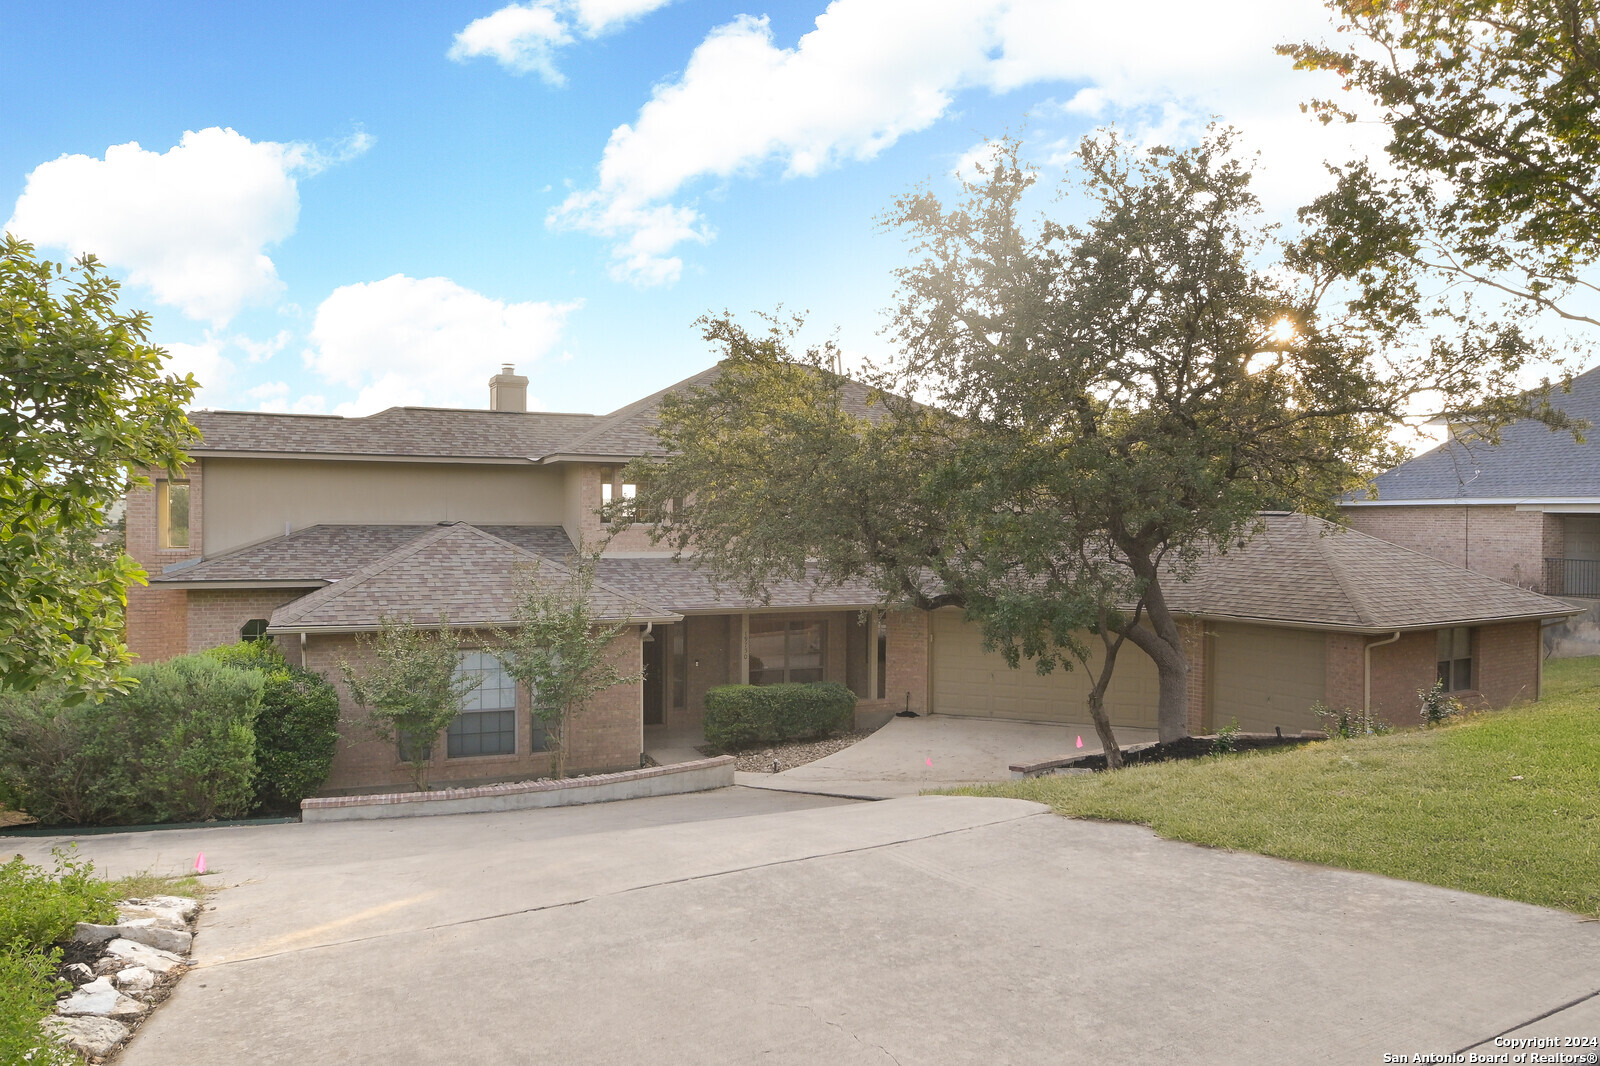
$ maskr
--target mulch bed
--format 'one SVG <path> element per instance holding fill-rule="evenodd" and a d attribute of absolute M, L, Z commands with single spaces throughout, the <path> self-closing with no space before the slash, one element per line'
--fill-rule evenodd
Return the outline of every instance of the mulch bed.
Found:
<path fill-rule="evenodd" d="M 812 762 L 845 749 L 871 734 L 874 730 L 854 731 L 816 740 L 790 742 L 772 746 L 724 753 L 707 745 L 696 749 L 708 756 L 730 754 L 736 757 L 736 771 L 762 773 L 779 772 Z"/>
<path fill-rule="evenodd" d="M 1123 764 L 1130 765 L 1205 757 L 1219 753 L 1217 735 L 1187 737 L 1164 743 L 1154 742 L 1129 746 L 1122 749 Z M 1231 750 L 1235 752 L 1301 745 L 1316 740 L 1326 739 L 1326 733 L 1309 731 L 1297 734 L 1253 733 L 1237 733 L 1231 739 Z M 1104 753 L 1094 753 L 1024 766 L 1012 766 L 1013 770 L 1030 774 L 1065 771 L 1096 771 L 1106 769 L 1107 763 Z"/>

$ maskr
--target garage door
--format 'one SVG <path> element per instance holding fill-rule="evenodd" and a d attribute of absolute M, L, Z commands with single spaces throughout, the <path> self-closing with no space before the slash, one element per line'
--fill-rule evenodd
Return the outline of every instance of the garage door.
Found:
<path fill-rule="evenodd" d="M 932 616 L 932 708 L 936 713 L 1026 720 L 1083 722 L 1087 720 L 1086 698 L 1093 681 L 1081 666 L 1040 676 L 1026 659 L 1017 670 L 1010 668 L 1000 654 L 984 652 L 978 627 L 964 622 L 959 611 L 943 608 Z M 1151 729 L 1156 727 L 1159 685 L 1155 665 L 1140 649 L 1126 643 L 1119 652 L 1113 679 L 1106 696 L 1106 708 L 1114 724 Z M 1099 653 L 1099 638 L 1090 637 L 1088 643 Z M 1097 654 L 1091 662 L 1096 671 L 1103 655 Z"/>
<path fill-rule="evenodd" d="M 1318 632 L 1250 626 L 1218 625 L 1211 630 L 1210 701 L 1213 728 L 1225 726 L 1235 717 L 1243 731 L 1269 732 L 1280 726 L 1286 733 L 1323 727 L 1309 708 L 1325 695 L 1325 636 Z"/>

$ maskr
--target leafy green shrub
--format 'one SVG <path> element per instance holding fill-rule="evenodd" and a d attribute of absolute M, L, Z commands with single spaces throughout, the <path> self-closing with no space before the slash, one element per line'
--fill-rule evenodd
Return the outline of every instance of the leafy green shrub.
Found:
<path fill-rule="evenodd" d="M 289 664 L 275 645 L 266 641 L 246 641 L 208 651 L 206 655 L 230 667 L 260 670 L 265 680 L 261 708 L 255 720 L 255 804 L 258 809 L 273 811 L 297 809 L 300 801 L 315 792 L 328 777 L 338 740 L 339 700 L 336 688 L 319 675 Z"/>
<path fill-rule="evenodd" d="M 735 750 L 752 746 L 819 737 L 852 728 L 857 697 L 847 687 L 836 683 L 827 682 L 813 684 L 731 685 L 712 688 L 707 692 L 704 728 L 708 744 L 719 750 Z"/>
<path fill-rule="evenodd" d="M 30 952 L 19 946 L 0 947 L 0 1063 L 26 1063 L 30 1066 L 64 1066 L 81 1063 L 82 1059 L 49 1039 L 41 1024 L 54 1010 L 58 990 L 63 983 L 56 975 L 59 950 L 43 954 Z"/>
<path fill-rule="evenodd" d="M 1463 714 L 1464 708 L 1460 700 L 1444 691 L 1442 682 L 1436 681 L 1431 689 L 1419 692 L 1420 702 L 1420 712 L 1425 724 L 1431 726 L 1446 722 Z"/>
<path fill-rule="evenodd" d="M 137 824 L 236 817 L 248 813 L 253 797 L 255 722 L 265 684 L 260 671 L 236 669 L 204 656 L 184 656 L 162 663 L 135 667 L 129 672 L 137 684 L 128 692 L 72 706 L 46 692 L 0 699 L 0 798 L 48 824 Z"/>
<path fill-rule="evenodd" d="M 1228 726 L 1218 729 L 1213 743 L 1212 754 L 1223 754 L 1236 752 L 1240 728 L 1237 718 L 1233 717 Z"/>
<path fill-rule="evenodd" d="M 1348 708 L 1332 708 L 1318 701 L 1309 709 L 1324 722 L 1324 728 L 1330 738 L 1349 739 L 1362 736 L 1387 734 L 1394 730 L 1391 725 L 1367 711 Z"/>
<path fill-rule="evenodd" d="M 53 873 L 26 863 L 20 854 L 0 867 L 0 947 L 42 951 L 69 938 L 78 922 L 108 923 L 115 920 L 114 891 L 110 884 L 93 876 L 93 865 L 58 847 L 52 851 L 55 867 Z"/>

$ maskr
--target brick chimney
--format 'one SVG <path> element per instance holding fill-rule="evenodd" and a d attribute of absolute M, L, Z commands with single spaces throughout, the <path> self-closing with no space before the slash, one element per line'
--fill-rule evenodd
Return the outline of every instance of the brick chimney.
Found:
<path fill-rule="evenodd" d="M 489 380 L 490 394 L 490 409 L 497 411 L 527 412 L 527 393 L 528 377 L 516 375 L 514 364 L 503 364 L 501 371 Z"/>

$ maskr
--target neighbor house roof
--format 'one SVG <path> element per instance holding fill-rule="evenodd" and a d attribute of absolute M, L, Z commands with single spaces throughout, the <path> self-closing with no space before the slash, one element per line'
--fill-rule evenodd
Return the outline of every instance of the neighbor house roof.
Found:
<path fill-rule="evenodd" d="M 270 621 L 268 631 L 358 631 L 374 629 L 387 617 L 427 625 L 446 617 L 453 627 L 476 627 L 513 623 L 524 595 L 523 580 L 562 580 L 571 574 L 564 566 L 462 522 L 435 527 L 344 578 L 276 609 Z M 666 623 L 679 620 L 681 616 L 596 581 L 591 602 L 600 620 Z"/>
<path fill-rule="evenodd" d="M 1190 580 L 1163 584 L 1168 607 L 1177 613 L 1240 621 L 1325 628 L 1346 628 L 1373 632 L 1568 616 L 1577 612 L 1569 605 L 1379 539 L 1304 514 L 1261 514 L 1259 531 L 1239 546 L 1205 555 Z"/>
<path fill-rule="evenodd" d="M 1577 442 L 1570 431 L 1554 430 L 1531 418 L 1503 428 L 1498 445 L 1467 437 L 1454 439 L 1378 476 L 1373 483 L 1374 497 L 1355 496 L 1347 501 L 1347 506 L 1379 506 L 1418 501 L 1429 502 L 1461 501 L 1482 503 L 1557 502 L 1600 502 L 1600 445 Z M 1600 428 L 1600 367 L 1573 378 L 1570 392 L 1551 389 L 1549 405 Z"/>

